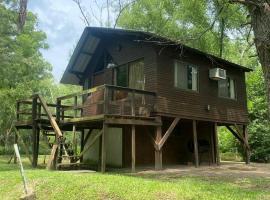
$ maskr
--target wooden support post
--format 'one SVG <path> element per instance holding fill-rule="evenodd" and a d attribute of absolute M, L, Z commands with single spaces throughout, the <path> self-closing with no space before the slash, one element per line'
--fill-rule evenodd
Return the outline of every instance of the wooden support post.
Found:
<path fill-rule="evenodd" d="M 73 147 L 75 157 L 77 154 L 77 138 L 76 127 L 77 126 L 73 125 Z"/>
<path fill-rule="evenodd" d="M 38 147 L 37 143 L 38 143 L 37 139 L 38 139 L 37 135 L 38 133 L 38 129 L 36 121 L 37 115 L 37 97 L 34 97 L 32 101 L 32 144 L 33 142 L 32 147 L 32 153 L 33 157 L 32 166 L 35 167 L 37 166 L 38 158 Z"/>
<path fill-rule="evenodd" d="M 220 161 L 219 150 L 219 146 L 218 135 L 217 124 L 215 121 L 214 126 L 214 133 L 215 145 L 215 149 L 216 163 L 218 165 L 220 165 Z"/>
<path fill-rule="evenodd" d="M 84 147 L 84 130 L 85 129 L 81 130 L 81 142 L 80 149 L 80 153 L 83 151 Z M 83 161 L 83 155 L 80 159 L 81 164 Z"/>
<path fill-rule="evenodd" d="M 109 102 L 109 90 L 105 85 L 104 90 L 104 103 L 103 114 L 108 114 Z"/>
<path fill-rule="evenodd" d="M 19 111 L 20 113 L 20 102 L 17 101 L 16 106 L 16 118 L 18 122 L 20 117 Z"/>
<path fill-rule="evenodd" d="M 192 125 L 193 123 L 193 135 L 194 151 L 195 167 L 198 167 L 199 165 L 199 158 L 198 147 L 197 132 L 197 124 L 196 120 L 193 120 Z"/>
<path fill-rule="evenodd" d="M 18 137 L 16 133 L 14 135 L 14 144 L 18 144 Z M 18 163 L 17 162 L 17 156 L 14 156 L 14 164 Z"/>
<path fill-rule="evenodd" d="M 215 154 L 215 144 L 214 139 L 215 141 L 214 136 L 214 131 L 211 131 L 210 139 L 211 145 L 211 158 L 212 164 L 215 164 L 216 162 L 215 157 L 216 159 Z"/>
<path fill-rule="evenodd" d="M 135 137 L 135 125 L 132 125 L 132 137 L 131 142 L 132 146 L 131 144 L 132 150 L 131 148 L 132 156 L 132 171 L 134 174 L 135 170 L 136 156 L 136 152 L 135 145 L 136 147 L 135 139 L 136 135 Z"/>
<path fill-rule="evenodd" d="M 20 102 L 17 101 L 16 106 L 16 119 L 18 123 L 19 119 L 20 115 L 19 116 L 20 108 Z M 18 137 L 16 133 L 15 132 L 14 139 L 14 144 L 17 144 L 18 142 Z M 17 162 L 17 158 L 18 157 L 14 156 L 14 161 L 15 165 Z"/>
<path fill-rule="evenodd" d="M 180 120 L 180 118 L 175 118 L 174 120 L 166 132 L 160 140 L 158 144 L 160 150 L 162 148 L 164 144 L 167 140 L 170 135 L 173 131 L 176 126 Z"/>
<path fill-rule="evenodd" d="M 246 159 L 246 164 L 250 164 L 250 151 L 249 146 L 245 145 L 246 144 L 248 144 L 248 135 L 247 126 L 245 125 L 243 125 L 243 136 L 245 141 L 244 145 L 245 149 Z"/>
<path fill-rule="evenodd" d="M 162 168 L 162 148 L 160 149 L 155 149 L 155 169 L 157 170 L 161 170 Z M 156 138 L 155 136 L 156 143 L 159 143 L 162 137 L 162 128 L 163 127 L 159 126 L 157 127 L 156 128 Z"/>
<path fill-rule="evenodd" d="M 106 143 L 105 145 L 107 131 L 108 127 L 108 125 L 103 122 L 102 140 L 101 145 L 101 172 L 104 173 L 106 169 L 106 145 L 105 147 Z"/>
<path fill-rule="evenodd" d="M 59 122 L 61 118 L 60 115 L 61 117 L 61 110 L 60 112 L 61 108 L 61 100 L 59 99 L 57 99 L 56 106 L 56 120 Z"/>
<path fill-rule="evenodd" d="M 74 96 L 74 118 L 78 117 L 77 116 L 77 107 L 78 103 L 77 100 L 77 96 Z"/>

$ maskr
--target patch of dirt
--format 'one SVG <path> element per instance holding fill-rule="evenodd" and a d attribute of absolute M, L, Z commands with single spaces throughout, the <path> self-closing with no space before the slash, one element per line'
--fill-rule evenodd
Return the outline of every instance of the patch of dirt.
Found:
<path fill-rule="evenodd" d="M 240 162 L 222 162 L 220 166 L 201 166 L 197 168 L 190 166 L 179 165 L 175 166 L 171 166 L 167 167 L 160 171 L 156 171 L 152 169 L 149 169 L 137 172 L 135 176 L 138 176 L 148 178 L 157 178 L 165 181 L 168 180 L 172 181 L 180 177 L 187 176 L 198 177 L 202 177 L 206 179 L 217 180 L 226 180 L 233 181 L 231 180 L 238 181 L 239 179 L 252 178 L 262 178 L 266 179 L 270 181 L 270 164 L 265 164 L 251 163 L 249 166 L 244 163 Z"/>

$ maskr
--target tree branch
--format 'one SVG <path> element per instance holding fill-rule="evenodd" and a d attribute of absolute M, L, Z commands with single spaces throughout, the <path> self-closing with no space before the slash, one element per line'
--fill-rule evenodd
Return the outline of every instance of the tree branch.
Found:
<path fill-rule="evenodd" d="M 83 9 L 81 4 L 81 0 L 73 0 L 73 3 L 74 1 L 77 5 L 83 17 L 84 21 L 87 26 L 90 26 L 90 23 Z"/>
<path fill-rule="evenodd" d="M 116 28 L 116 26 L 121 15 L 124 10 L 128 7 L 136 2 L 137 0 L 132 1 L 128 3 L 122 7 L 121 0 L 119 0 L 119 12 L 115 20 L 114 28 Z"/>

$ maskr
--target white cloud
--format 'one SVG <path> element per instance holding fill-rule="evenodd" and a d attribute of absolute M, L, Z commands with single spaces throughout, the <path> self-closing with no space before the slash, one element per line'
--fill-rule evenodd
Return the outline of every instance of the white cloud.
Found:
<path fill-rule="evenodd" d="M 78 9 L 72 0 L 33 0 L 29 2 L 29 10 L 33 12 L 38 15 L 38 25 L 40 29 L 44 31 L 47 35 L 47 41 L 50 47 L 48 50 L 42 51 L 44 58 L 53 65 L 53 76 L 59 81 L 67 65 L 70 56 L 70 52 L 74 47 L 78 40 L 85 26 L 80 18 L 80 13 Z"/>

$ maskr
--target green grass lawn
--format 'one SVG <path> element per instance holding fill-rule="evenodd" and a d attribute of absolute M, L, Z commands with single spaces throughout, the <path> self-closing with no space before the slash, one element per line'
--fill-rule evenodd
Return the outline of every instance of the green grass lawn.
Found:
<path fill-rule="evenodd" d="M 240 200 L 250 199 L 254 200 L 257 199 L 270 199 L 270 180 L 266 178 L 244 178 L 240 179 L 220 178 L 211 178 L 187 176 L 174 177 L 166 178 L 154 175 L 140 175 L 109 173 L 102 174 L 98 173 L 78 173 L 58 171 L 48 171 L 44 169 L 31 169 L 26 159 L 24 159 L 24 164 L 28 181 L 34 188 L 38 199 L 128 199 L 197 199 L 201 200 L 206 199 L 212 199 L 216 200 L 221 199 L 242 199 Z M 0 156 L 0 199 L 18 199 L 22 194 L 23 188 L 18 166 L 14 164 L 7 164 L 8 157 Z"/>

